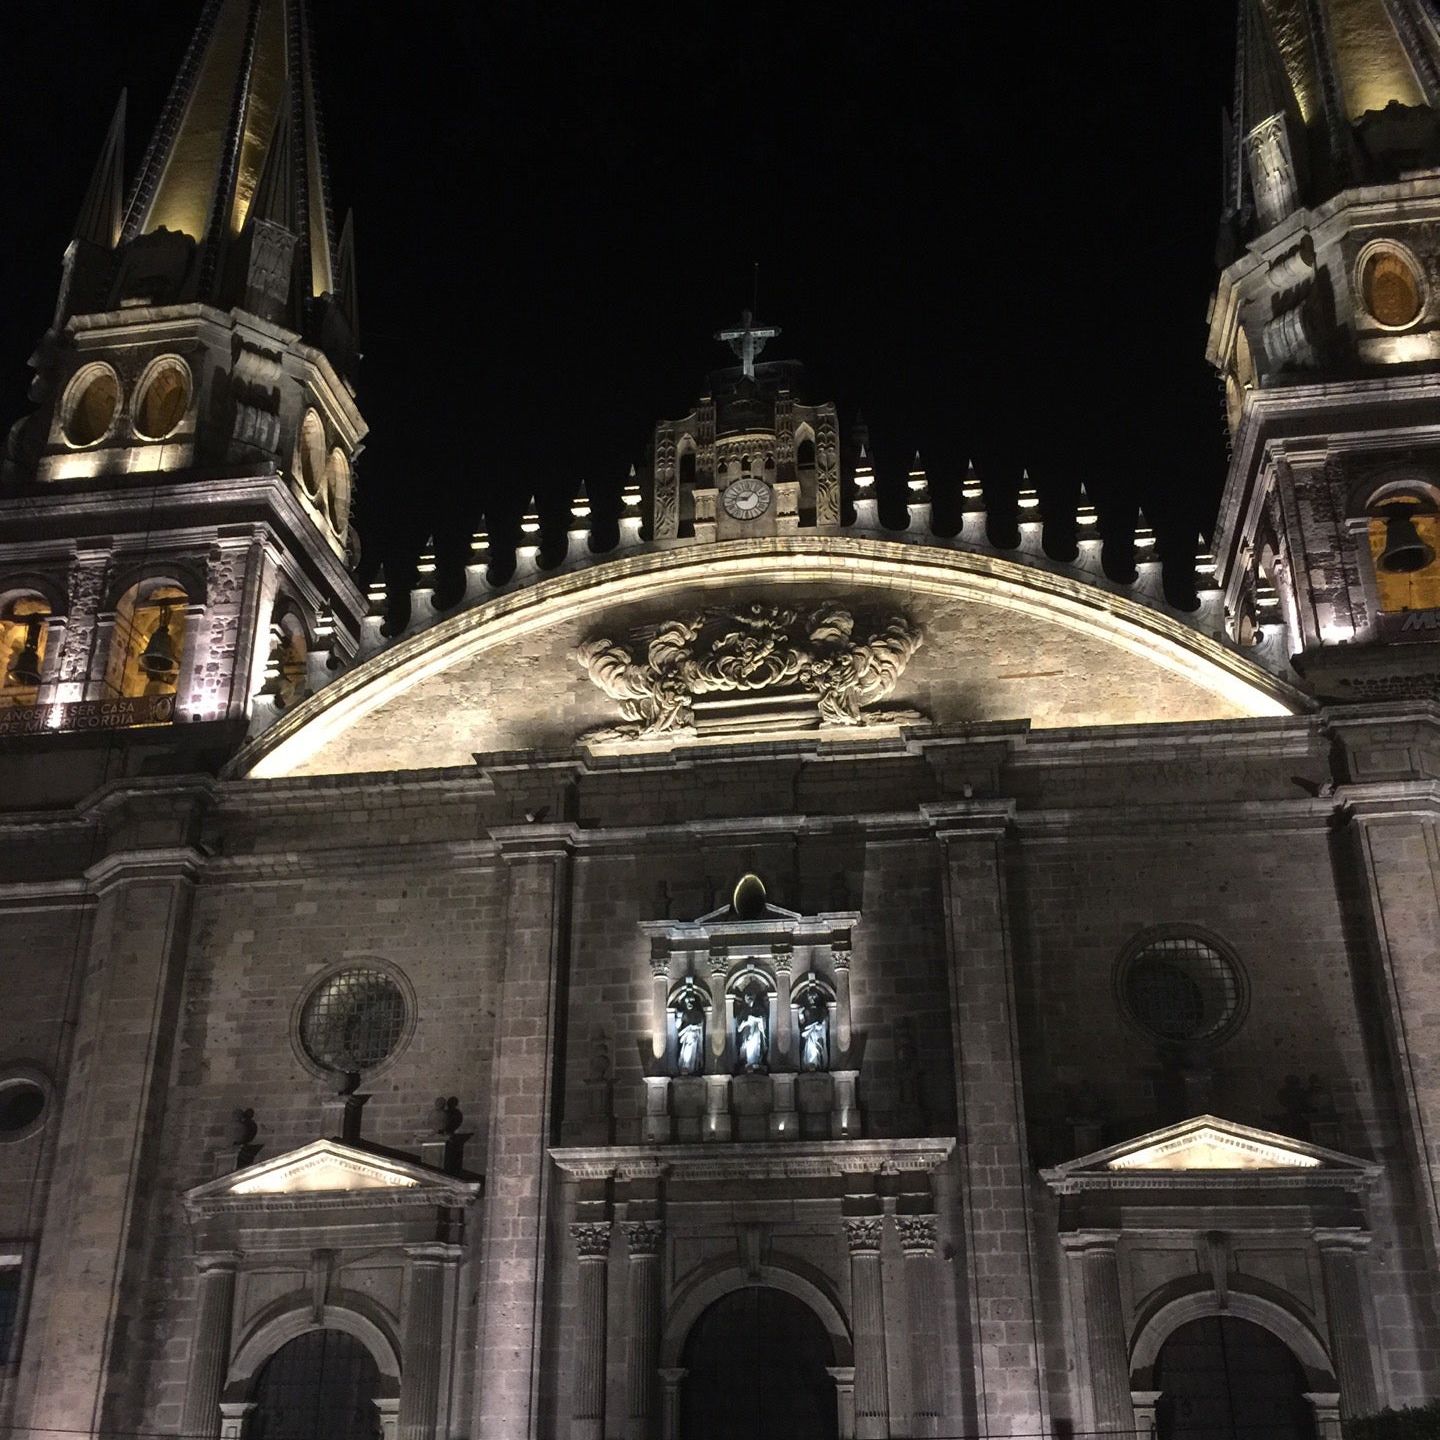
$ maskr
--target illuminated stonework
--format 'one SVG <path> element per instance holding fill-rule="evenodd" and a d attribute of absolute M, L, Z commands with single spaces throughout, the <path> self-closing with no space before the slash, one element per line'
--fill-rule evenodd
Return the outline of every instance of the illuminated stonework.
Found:
<path fill-rule="evenodd" d="M 414 1187 L 420 1183 L 410 1170 L 386 1166 L 374 1156 L 330 1140 L 319 1140 L 287 1155 L 251 1168 L 225 1187 L 228 1193 L 241 1196 L 377 1190 Z"/>
<path fill-rule="evenodd" d="M 1107 1162 L 1110 1169 L 1171 1171 L 1194 1170 L 1247 1170 L 1313 1168 L 1319 1164 L 1318 1159 L 1272 1143 L 1221 1130 L 1212 1125 L 1203 1124 L 1182 1135 L 1159 1143 L 1148 1145 Z"/>

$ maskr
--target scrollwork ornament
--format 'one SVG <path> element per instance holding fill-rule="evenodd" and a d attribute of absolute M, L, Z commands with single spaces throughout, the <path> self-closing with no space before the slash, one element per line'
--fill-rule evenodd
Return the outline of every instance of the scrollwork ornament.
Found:
<path fill-rule="evenodd" d="M 611 1226 L 609 1221 L 571 1223 L 570 1231 L 580 1262 L 608 1260 Z"/>
<path fill-rule="evenodd" d="M 645 739 L 694 733 L 694 700 L 709 694 L 743 692 L 809 693 L 815 700 L 818 722 L 825 726 L 848 727 L 919 719 L 914 711 L 881 711 L 872 707 L 891 693 L 922 639 L 922 629 L 901 615 L 890 614 L 861 630 L 852 612 L 828 603 L 808 612 L 759 602 L 743 606 L 707 608 L 635 631 L 623 642 L 601 636 L 583 643 L 574 657 L 596 686 L 619 703 L 625 724 L 594 731 L 584 738 L 595 740 Z"/>
<path fill-rule="evenodd" d="M 906 1255 L 920 1257 L 933 1255 L 936 1249 L 937 1217 L 932 1214 L 896 1215 L 896 1222 L 902 1250 Z"/>
<path fill-rule="evenodd" d="M 848 1217 L 843 1220 L 848 1248 L 852 1255 L 879 1254 L 883 1232 L 883 1219 L 879 1217 Z"/>

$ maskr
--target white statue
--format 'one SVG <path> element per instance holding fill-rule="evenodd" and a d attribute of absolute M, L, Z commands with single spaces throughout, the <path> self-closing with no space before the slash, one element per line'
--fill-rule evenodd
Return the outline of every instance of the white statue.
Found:
<path fill-rule="evenodd" d="M 703 1007 L 693 994 L 686 994 L 677 1012 L 677 1064 L 680 1075 L 693 1075 L 701 1073 L 703 1066 L 704 1023 L 705 1015 Z"/>
<path fill-rule="evenodd" d="M 751 985 L 736 1000 L 736 1039 L 740 1065 L 746 1073 L 756 1073 L 765 1071 L 768 1054 L 768 998 L 759 986 Z"/>
<path fill-rule="evenodd" d="M 826 1069 L 828 1065 L 828 1008 L 820 996 L 812 990 L 806 999 L 800 1014 L 801 1052 L 801 1066 L 804 1071 L 817 1071 Z"/>

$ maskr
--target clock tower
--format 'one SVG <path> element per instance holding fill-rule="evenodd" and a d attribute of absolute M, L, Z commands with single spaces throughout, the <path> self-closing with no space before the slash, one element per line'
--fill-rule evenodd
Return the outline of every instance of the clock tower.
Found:
<path fill-rule="evenodd" d="M 840 526 L 841 515 L 838 429 L 834 404 L 807 405 L 797 395 L 804 373 L 797 361 L 760 361 L 766 343 L 780 335 L 779 327 L 759 325 L 747 310 L 738 326 L 718 331 L 715 338 L 731 347 L 740 364 L 710 373 L 706 392 L 687 416 L 656 425 L 650 522 L 653 539 L 684 542 L 739 539 L 788 534 L 798 530 Z"/>

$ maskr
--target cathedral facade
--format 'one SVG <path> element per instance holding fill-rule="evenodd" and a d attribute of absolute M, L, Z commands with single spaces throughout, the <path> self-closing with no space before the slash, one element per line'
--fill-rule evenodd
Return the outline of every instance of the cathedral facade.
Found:
<path fill-rule="evenodd" d="M 1223 262 L 1208 327 L 1232 432 L 1232 465 L 1195 608 L 1174 609 L 1142 535 L 1131 584 L 1105 573 L 1092 511 L 1055 517 L 1022 492 L 1011 523 L 972 473 L 945 534 L 924 470 L 909 475 L 907 527 L 882 526 L 867 446 L 750 314 L 715 337 L 732 351 L 626 487 L 614 536 L 578 505 L 564 537 L 522 533 L 513 574 L 475 563 L 455 604 L 419 592 L 394 624 L 356 586 L 351 486 L 361 445 L 353 229 L 333 218 L 304 0 L 209 0 L 138 175 L 123 176 L 125 112 L 117 112 L 65 257 L 55 320 L 36 348 L 33 410 L 9 433 L 0 496 L 0 960 L 0 1424 L 19 1437 L 145 1434 L 249 1440 L 595 1440 L 1113 1435 L 1339 1437 L 1343 1421 L 1440 1400 L 1440 34 L 1431 0 L 1241 0 Z"/>

